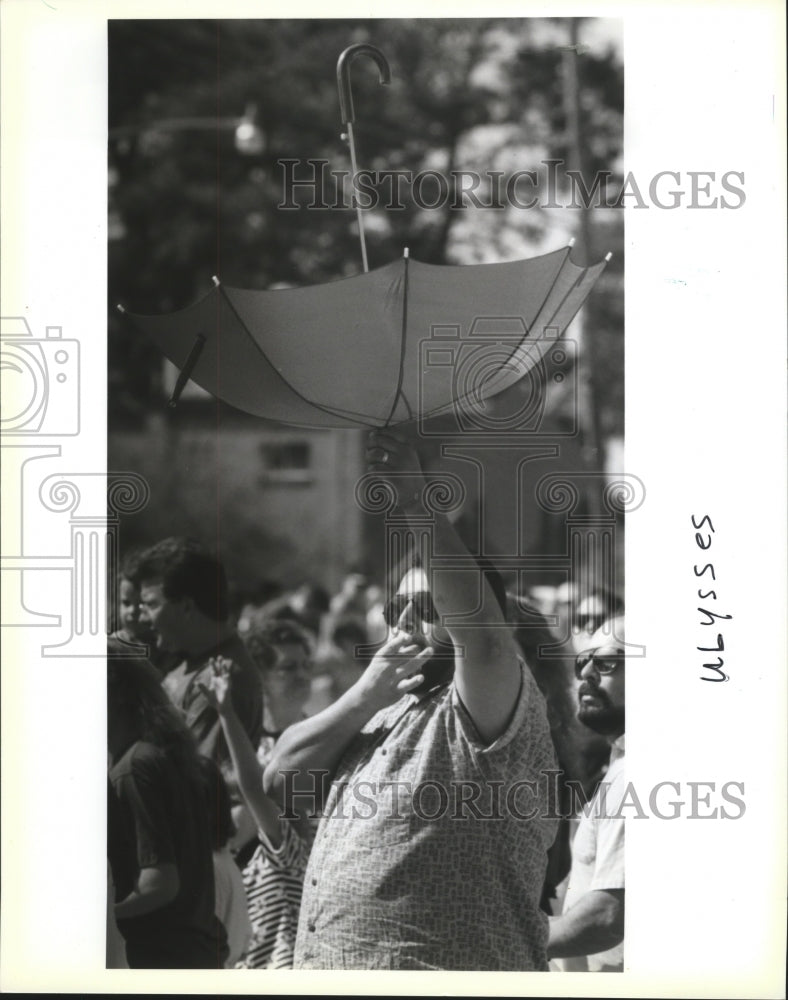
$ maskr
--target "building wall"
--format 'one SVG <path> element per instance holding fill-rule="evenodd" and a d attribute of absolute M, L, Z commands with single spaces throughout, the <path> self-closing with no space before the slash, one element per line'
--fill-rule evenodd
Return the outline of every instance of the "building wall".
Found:
<path fill-rule="evenodd" d="M 363 513 L 355 501 L 355 486 L 364 471 L 365 432 L 350 430 L 304 430 L 276 427 L 251 418 L 209 419 L 204 411 L 149 417 L 143 427 L 109 433 L 108 469 L 113 472 L 134 471 L 146 477 L 151 490 L 147 508 L 121 521 L 121 550 L 138 547 L 172 534 L 192 535 L 220 551 L 232 579 L 242 589 L 252 588 L 261 580 L 275 580 L 289 588 L 309 579 L 333 591 L 350 568 L 360 568 L 381 582 L 386 574 L 386 516 Z M 579 438 L 544 435 L 506 447 L 492 447 L 488 441 L 422 439 L 426 470 L 451 472 L 465 483 L 466 502 L 452 513 L 469 547 L 489 556 L 560 556 L 567 553 L 567 516 L 547 513 L 536 503 L 536 483 L 547 474 L 575 475 L 585 468 Z M 547 563 L 522 575 L 520 585 L 563 582 L 569 567 Z M 623 586 L 623 536 L 615 553 L 617 586 Z M 556 454 L 526 462 L 516 471 L 528 453 L 553 446 Z M 594 500 L 591 495 L 581 500 L 581 512 Z M 515 567 L 504 558 L 509 578 Z"/>
<path fill-rule="evenodd" d="M 362 559 L 362 515 L 353 501 L 354 485 L 363 471 L 361 431 L 278 429 L 253 420 L 212 422 L 202 418 L 151 417 L 143 428 L 112 432 L 109 437 L 108 469 L 115 472 L 134 471 L 146 477 L 151 493 L 146 509 L 122 521 L 120 542 L 124 551 L 172 534 L 189 534 L 220 550 L 235 583 L 246 589 L 265 577 L 290 586 L 309 579 L 333 589 L 349 567 Z"/>

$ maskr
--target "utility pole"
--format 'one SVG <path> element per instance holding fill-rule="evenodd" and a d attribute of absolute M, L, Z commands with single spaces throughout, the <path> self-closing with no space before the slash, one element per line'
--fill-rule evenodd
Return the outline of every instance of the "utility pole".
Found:
<path fill-rule="evenodd" d="M 569 43 L 562 51 L 563 85 L 563 99 L 566 127 L 568 169 L 575 171 L 587 182 L 585 149 L 582 129 L 578 64 L 579 52 L 582 47 L 579 41 L 582 18 L 569 18 Z M 586 337 L 586 330 L 580 327 L 579 339 L 581 340 L 579 352 L 581 404 L 583 416 L 583 443 L 586 461 L 590 469 L 602 471 L 605 460 L 597 401 L 599 388 L 593 338 Z M 588 265 L 594 257 L 593 229 L 589 206 L 581 201 L 579 235 L 577 251 L 581 257 L 580 265 Z M 582 315 L 575 323 L 575 330 L 582 320 Z"/>

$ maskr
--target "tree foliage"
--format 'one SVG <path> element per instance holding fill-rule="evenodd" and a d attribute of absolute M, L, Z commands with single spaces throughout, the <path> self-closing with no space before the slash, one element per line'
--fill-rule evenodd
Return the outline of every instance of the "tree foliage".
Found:
<path fill-rule="evenodd" d="M 335 79 L 336 57 L 350 44 L 367 41 L 381 48 L 392 66 L 391 85 L 381 88 L 373 62 L 360 59 L 352 66 L 359 169 L 420 171 L 434 169 L 451 178 L 454 170 L 535 169 L 545 157 L 571 162 L 572 132 L 567 114 L 564 47 L 584 29 L 564 19 L 350 20 L 134 20 L 109 22 L 109 107 L 112 233 L 109 260 L 109 299 L 139 312 L 164 312 L 184 307 L 208 290 L 212 273 L 231 285 L 254 288 L 323 282 L 361 270 L 354 211 L 349 207 L 283 210 L 283 159 L 299 160 L 298 176 L 305 177 L 307 160 L 326 160 L 330 169 L 350 171 L 348 149 L 342 138 Z M 451 207 L 459 192 L 452 187 L 443 207 L 421 208 L 403 184 L 401 208 L 377 208 L 367 213 L 370 268 L 395 259 L 407 245 L 416 259 L 433 263 L 504 259 L 560 247 L 556 234 L 580 232 L 579 211 L 563 210 L 557 227 L 555 210 Z M 595 49 L 577 57 L 585 171 L 613 170 L 622 153 L 623 71 L 614 51 Z M 145 407 L 156 388 L 160 359 L 112 316 L 110 320 L 110 419 Z M 619 281 L 596 307 L 597 362 L 607 372 L 603 424 L 607 433 L 621 431 L 617 408 L 623 397 L 623 319 L 619 305 L 623 256 L 619 252 L 610 271 Z M 227 123 L 253 103 L 267 144 L 258 155 L 240 156 Z M 624 250 L 621 212 L 606 209 L 604 249 Z M 302 187 L 294 193 L 299 204 L 309 203 L 311 193 Z M 184 120 L 205 119 L 203 127 L 183 127 Z"/>

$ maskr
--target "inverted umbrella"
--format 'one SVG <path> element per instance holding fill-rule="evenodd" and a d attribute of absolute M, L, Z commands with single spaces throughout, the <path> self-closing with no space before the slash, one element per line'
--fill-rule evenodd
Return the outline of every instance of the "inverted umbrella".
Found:
<path fill-rule="evenodd" d="M 565 330 L 605 266 L 606 260 L 587 268 L 571 262 L 568 248 L 524 261 L 460 266 L 439 266 L 419 262 L 407 256 L 371 272 L 310 287 L 262 291 L 233 288 L 219 283 L 199 302 L 179 312 L 161 316 L 127 315 L 181 371 L 174 398 L 189 378 L 215 396 L 246 412 L 291 425 L 315 427 L 391 426 L 479 404 L 521 379 Z"/>

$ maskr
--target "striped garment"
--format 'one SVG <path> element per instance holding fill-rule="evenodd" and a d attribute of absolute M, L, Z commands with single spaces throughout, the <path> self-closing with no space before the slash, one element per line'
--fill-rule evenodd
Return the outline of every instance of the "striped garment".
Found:
<path fill-rule="evenodd" d="M 282 842 L 275 850 L 262 830 L 258 830 L 259 845 L 243 872 L 243 881 L 247 896 L 249 914 L 252 926 L 252 938 L 243 958 L 236 964 L 236 968 L 286 969 L 292 967 L 294 943 L 298 922 L 304 876 L 309 848 L 290 823 L 282 820 Z"/>

